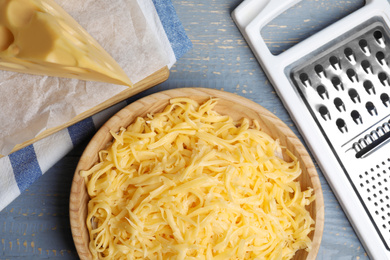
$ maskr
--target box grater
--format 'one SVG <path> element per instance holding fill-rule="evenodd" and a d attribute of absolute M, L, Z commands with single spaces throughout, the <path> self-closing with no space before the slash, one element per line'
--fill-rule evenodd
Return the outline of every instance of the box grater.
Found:
<path fill-rule="evenodd" d="M 261 35 L 261 29 L 277 16 L 301 0 L 246 0 L 233 11 L 232 16 L 297 126 L 318 163 L 371 259 L 390 259 L 390 96 L 390 6 L 387 0 L 367 0 L 365 6 L 278 55 L 271 54 Z"/>

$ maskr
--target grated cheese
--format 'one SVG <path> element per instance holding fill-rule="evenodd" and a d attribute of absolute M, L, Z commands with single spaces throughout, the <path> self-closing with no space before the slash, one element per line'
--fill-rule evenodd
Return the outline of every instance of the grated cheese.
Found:
<path fill-rule="evenodd" d="M 213 109 L 217 103 L 217 99 L 211 99 L 200 105 L 193 100 L 185 98 L 174 98 L 163 112 L 136 119 L 132 125 L 112 134 L 114 141 L 108 148 L 99 153 L 100 161 L 88 171 L 80 172 L 86 181 L 90 200 L 88 206 L 87 226 L 90 234 L 89 248 L 95 259 L 285 259 L 291 259 L 298 249 L 311 250 L 311 241 L 308 236 L 314 227 L 314 222 L 306 208 L 314 199 L 312 188 L 302 191 L 296 179 L 301 173 L 297 158 L 287 151 L 292 162 L 283 161 L 280 156 L 282 149 L 279 143 L 262 131 L 258 122 L 251 122 L 245 118 L 235 123 L 231 117 L 218 114 Z"/>

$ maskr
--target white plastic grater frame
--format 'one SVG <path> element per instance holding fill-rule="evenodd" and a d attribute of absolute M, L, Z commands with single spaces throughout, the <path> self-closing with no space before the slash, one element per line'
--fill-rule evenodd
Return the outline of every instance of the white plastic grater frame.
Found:
<path fill-rule="evenodd" d="M 329 146 L 297 90 L 291 83 L 286 72 L 286 68 L 316 50 L 330 42 L 346 34 L 354 27 L 376 17 L 381 17 L 386 24 L 390 26 L 390 6 L 387 0 L 367 0 L 365 6 L 297 44 L 279 55 L 272 55 L 261 35 L 262 28 L 283 12 L 302 0 L 246 0 L 233 11 L 232 16 L 238 27 L 250 46 L 260 64 L 297 126 L 338 199 L 367 252 L 372 259 L 390 259 L 390 252 L 385 247 L 351 184 Z"/>

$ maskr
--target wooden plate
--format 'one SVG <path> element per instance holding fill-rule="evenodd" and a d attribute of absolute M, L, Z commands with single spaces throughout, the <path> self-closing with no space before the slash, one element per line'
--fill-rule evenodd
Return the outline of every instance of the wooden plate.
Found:
<path fill-rule="evenodd" d="M 74 242 L 81 260 L 93 259 L 88 247 L 89 237 L 86 225 L 87 205 L 89 198 L 86 189 L 84 179 L 80 177 L 79 172 L 90 168 L 98 161 L 98 151 L 102 150 L 111 139 L 110 130 L 118 131 L 121 126 L 126 127 L 131 124 L 136 117 L 140 116 L 142 117 L 151 112 L 158 112 L 168 105 L 170 99 L 176 97 L 188 97 L 198 102 L 202 102 L 212 97 L 217 97 L 219 100 L 215 110 L 222 114 L 227 114 L 238 120 L 244 117 L 258 120 L 263 130 L 275 139 L 279 139 L 281 144 L 291 151 L 299 160 L 303 172 L 299 178 L 302 190 L 308 187 L 313 187 L 317 199 L 309 205 L 308 209 L 312 217 L 316 222 L 314 231 L 310 234 L 313 241 L 312 248 L 309 254 L 304 250 L 298 251 L 293 259 L 315 259 L 319 249 L 323 231 L 324 219 L 324 207 L 322 190 L 317 172 L 310 157 L 305 148 L 293 132 L 279 119 L 273 114 L 261 106 L 247 99 L 231 93 L 211 89 L 195 88 L 184 88 L 164 91 L 143 98 L 129 105 L 120 111 L 104 124 L 89 143 L 81 157 L 76 170 L 72 185 L 70 197 L 70 216 L 71 228 Z"/>

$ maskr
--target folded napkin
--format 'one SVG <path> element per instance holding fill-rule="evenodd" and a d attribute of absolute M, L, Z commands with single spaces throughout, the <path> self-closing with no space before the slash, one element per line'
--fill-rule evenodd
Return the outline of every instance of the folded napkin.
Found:
<path fill-rule="evenodd" d="M 47 137 L 33 144 L 0 159 L 0 211 L 10 203 L 72 149 L 94 133 L 99 127 L 115 113 L 128 104 L 128 101 L 124 101 L 95 115 Z M 192 45 L 185 32 L 177 16 L 174 8 L 170 0 L 152 0 L 152 2 L 148 1 L 139 1 L 140 6 L 145 10 L 150 10 L 152 7 L 155 12 L 145 15 L 160 38 L 166 39 L 165 43 L 169 58 L 168 68 L 170 67 L 184 54 L 192 47 Z"/>

